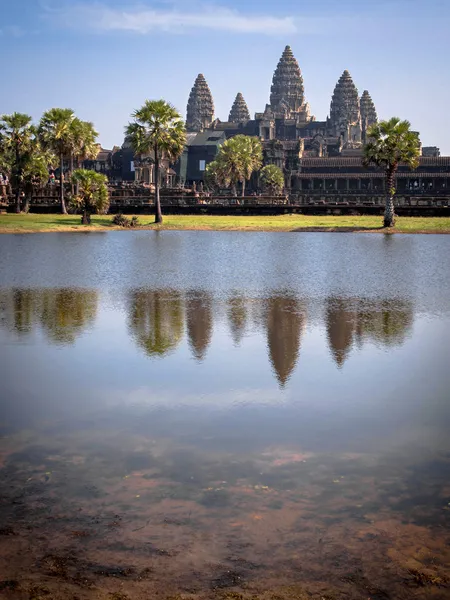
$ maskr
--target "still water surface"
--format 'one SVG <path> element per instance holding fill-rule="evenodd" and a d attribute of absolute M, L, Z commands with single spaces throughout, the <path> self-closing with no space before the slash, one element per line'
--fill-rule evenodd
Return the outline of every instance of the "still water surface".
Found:
<path fill-rule="evenodd" d="M 0 235 L 0 592 L 11 598 L 164 598 L 179 594 L 187 598 L 273 598 L 449 598 L 450 592 L 450 275 L 450 236 L 385 236 L 369 234 L 194 232 L 113 232 L 81 234 Z"/>

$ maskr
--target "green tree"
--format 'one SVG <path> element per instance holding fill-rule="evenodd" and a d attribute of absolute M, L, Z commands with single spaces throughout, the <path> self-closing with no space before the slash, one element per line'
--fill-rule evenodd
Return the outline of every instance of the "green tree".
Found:
<path fill-rule="evenodd" d="M 261 171 L 261 177 L 264 187 L 269 193 L 274 194 L 279 194 L 282 192 L 285 183 L 284 178 L 283 171 L 275 165 L 271 164 L 265 166 Z"/>
<path fill-rule="evenodd" d="M 179 293 L 174 291 L 166 290 L 149 291 L 145 290 L 132 290 L 129 299 L 129 324 L 130 330 L 139 347 L 143 349 L 148 356 L 162 356 L 175 350 L 183 336 L 184 322 L 183 303 Z"/>
<path fill-rule="evenodd" d="M 70 148 L 70 166 L 69 164 L 70 175 L 72 175 L 75 167 L 80 168 L 83 161 L 88 159 L 92 160 L 96 158 L 101 146 L 97 143 L 98 133 L 95 129 L 93 123 L 76 118 L 72 121 L 69 144 Z M 71 192 L 74 196 L 74 181 L 71 182 L 72 187 Z"/>
<path fill-rule="evenodd" d="M 26 170 L 33 153 L 33 143 L 35 130 L 32 124 L 32 118 L 28 115 L 16 112 L 10 115 L 2 115 L 0 119 L 0 153 L 3 172 L 8 175 L 15 198 L 15 212 L 20 214 L 21 206 L 21 196 L 23 192 L 25 183 L 24 179 Z"/>
<path fill-rule="evenodd" d="M 100 213 L 106 212 L 109 206 L 109 195 L 107 185 L 107 179 L 106 175 L 91 170 L 81 169 L 76 169 L 72 175 L 72 179 L 77 186 L 78 194 L 72 200 L 74 205 L 82 210 L 82 224 L 88 225 L 91 221 L 91 214 L 95 212 Z"/>
<path fill-rule="evenodd" d="M 51 152 L 42 150 L 37 139 L 33 140 L 33 150 L 25 167 L 23 176 L 25 199 L 26 197 L 24 212 L 28 212 L 30 202 L 34 192 L 38 189 L 43 188 L 48 182 L 49 172 L 49 168 L 54 168 L 57 163 L 57 158 Z"/>
<path fill-rule="evenodd" d="M 74 113 L 71 109 L 53 108 L 43 114 L 39 126 L 39 137 L 43 148 L 51 151 L 58 156 L 60 167 L 60 194 L 61 212 L 67 215 L 64 190 L 64 159 L 70 157 L 73 150 L 73 132 L 72 125 L 75 118 L 76 118 Z"/>
<path fill-rule="evenodd" d="M 396 192 L 395 181 L 397 171 L 400 163 L 404 163 L 412 169 L 417 167 L 419 163 L 420 148 L 418 135 L 410 129 L 410 122 L 402 121 L 396 116 L 387 121 L 382 121 L 371 126 L 367 132 L 368 141 L 364 149 L 364 162 L 366 166 L 373 164 L 384 169 L 386 180 L 386 204 L 384 220 L 384 227 L 391 227 L 395 225 L 394 197 Z"/>
<path fill-rule="evenodd" d="M 246 183 L 250 178 L 253 172 L 260 169 L 262 164 L 262 145 L 259 138 L 242 135 L 237 135 L 222 144 L 213 166 L 210 169 L 210 174 L 214 168 L 217 183 L 226 187 L 232 186 L 234 189 L 239 182 L 242 186 L 242 196 L 245 196 L 245 187 Z"/>
<path fill-rule="evenodd" d="M 162 217 L 160 199 L 160 175 L 159 171 L 161 159 L 165 156 L 173 162 L 182 154 L 186 141 L 185 127 L 182 117 L 171 104 L 163 100 L 147 100 L 142 107 L 136 110 L 131 117 L 135 120 L 126 127 L 125 132 L 136 154 L 140 155 L 153 154 L 155 171 L 155 223 L 162 223 Z"/>

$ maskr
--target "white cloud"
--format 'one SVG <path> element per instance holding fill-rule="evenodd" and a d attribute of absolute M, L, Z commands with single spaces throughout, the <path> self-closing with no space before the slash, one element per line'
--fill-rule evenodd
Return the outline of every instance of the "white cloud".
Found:
<path fill-rule="evenodd" d="M 114 9 L 102 4 L 73 4 L 51 11 L 53 18 L 57 12 L 58 23 L 67 26 L 89 29 L 96 31 L 126 31 L 144 34 L 160 31 L 175 33 L 195 33 L 198 29 L 249 34 L 283 35 L 295 33 L 298 29 L 295 20 L 291 15 L 282 17 L 258 14 L 244 14 L 238 11 L 216 5 L 207 4 L 197 5 L 191 4 L 189 10 L 180 9 L 174 5 L 162 8 L 138 6 L 134 7 L 127 6 L 122 9 Z"/>

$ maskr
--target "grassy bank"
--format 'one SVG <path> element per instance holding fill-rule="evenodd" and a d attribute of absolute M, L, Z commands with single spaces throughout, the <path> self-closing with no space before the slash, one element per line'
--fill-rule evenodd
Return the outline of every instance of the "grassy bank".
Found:
<path fill-rule="evenodd" d="M 166 215 L 162 226 L 155 226 L 152 215 L 138 216 L 141 228 L 151 229 L 194 230 L 235 230 L 258 231 L 351 231 L 415 233 L 450 233 L 450 217 L 399 217 L 395 229 L 385 231 L 382 227 L 382 216 L 315 216 L 293 215 L 267 216 L 224 216 L 194 215 Z M 111 224 L 112 216 L 94 216 L 90 227 L 80 225 L 80 216 L 48 214 L 0 214 L 0 233 L 24 233 L 70 231 L 100 231 L 118 229 Z"/>

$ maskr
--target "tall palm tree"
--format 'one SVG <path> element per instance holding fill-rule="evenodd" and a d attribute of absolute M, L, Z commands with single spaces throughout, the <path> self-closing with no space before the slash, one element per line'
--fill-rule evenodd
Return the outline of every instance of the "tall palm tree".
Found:
<path fill-rule="evenodd" d="M 166 157 L 174 161 L 182 154 L 186 141 L 186 134 L 183 119 L 176 109 L 169 103 L 163 100 L 147 100 L 141 108 L 136 110 L 132 115 L 134 122 L 129 124 L 124 131 L 137 155 L 153 154 L 155 173 L 155 223 L 162 223 L 162 217 L 160 199 L 160 175 L 159 171 L 161 158 Z"/>
<path fill-rule="evenodd" d="M 39 137 L 44 148 L 52 151 L 58 156 L 60 165 L 60 193 L 61 213 L 67 214 L 64 191 L 64 178 L 63 174 L 64 166 L 64 159 L 71 155 L 73 144 L 73 138 L 72 123 L 76 117 L 74 113 L 71 109 L 53 108 L 43 114 L 39 126 Z"/>
<path fill-rule="evenodd" d="M 28 164 L 32 156 L 32 148 L 35 131 L 32 122 L 32 118 L 28 115 L 16 112 L 10 115 L 2 115 L 0 118 L 0 154 L 2 158 L 3 170 L 7 171 L 10 179 L 11 185 L 13 189 L 15 198 L 15 212 L 20 214 L 21 206 L 21 197 L 24 185 L 24 174 Z"/>
<path fill-rule="evenodd" d="M 420 146 L 418 135 L 410 129 L 410 124 L 407 120 L 402 121 L 396 116 L 387 121 L 382 121 L 371 126 L 367 132 L 368 143 L 364 146 L 364 162 L 366 166 L 373 164 L 385 170 L 386 184 L 386 204 L 384 220 L 384 227 L 391 227 L 395 225 L 394 197 L 396 192 L 395 183 L 396 174 L 400 163 L 404 163 L 412 169 L 416 169 L 419 164 Z"/>
<path fill-rule="evenodd" d="M 93 123 L 75 118 L 72 122 L 71 128 L 70 151 L 70 175 L 74 170 L 74 165 L 79 170 L 83 161 L 88 159 L 92 160 L 96 158 L 101 146 L 97 143 L 98 133 L 95 129 Z M 74 182 L 71 180 L 72 190 L 72 197 L 74 194 Z"/>
<path fill-rule="evenodd" d="M 72 133 L 73 157 L 76 168 L 81 168 L 81 163 L 85 160 L 94 160 L 97 156 L 100 146 L 97 140 L 99 134 L 95 129 L 93 123 L 75 118 L 72 124 Z"/>

